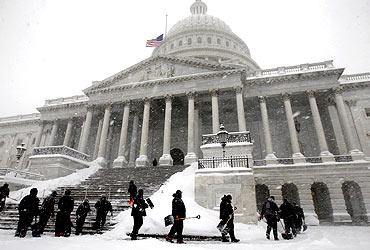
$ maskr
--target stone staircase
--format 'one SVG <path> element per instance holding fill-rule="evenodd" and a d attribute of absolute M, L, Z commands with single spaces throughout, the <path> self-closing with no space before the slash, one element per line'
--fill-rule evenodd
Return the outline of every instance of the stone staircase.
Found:
<path fill-rule="evenodd" d="M 134 180 L 137 187 L 144 189 L 144 196 L 148 197 L 158 190 L 163 183 L 172 175 L 185 169 L 185 166 L 160 167 L 123 168 L 115 168 L 101 169 L 95 174 L 77 186 L 69 186 L 61 187 L 56 190 L 58 192 L 57 201 L 66 189 L 70 189 L 75 200 L 75 208 L 71 215 L 71 220 L 75 225 L 75 211 L 85 198 L 88 198 L 92 210 L 87 217 L 84 227 L 83 233 L 93 234 L 97 231 L 92 229 L 96 214 L 94 207 L 95 202 L 104 194 L 112 204 L 114 216 L 120 212 L 129 209 L 128 201 L 130 196 L 127 192 L 129 181 Z M 17 205 L 7 203 L 5 211 L 0 213 L 0 229 L 12 230 L 16 230 L 18 219 L 18 214 Z M 54 232 L 54 220 L 50 219 L 45 231 L 50 232 Z M 112 228 L 113 224 L 110 220 L 110 215 L 108 214 L 106 224 L 103 232 Z M 40 205 L 42 202 L 42 198 L 40 198 Z M 73 228 L 71 233 L 74 233 Z"/>

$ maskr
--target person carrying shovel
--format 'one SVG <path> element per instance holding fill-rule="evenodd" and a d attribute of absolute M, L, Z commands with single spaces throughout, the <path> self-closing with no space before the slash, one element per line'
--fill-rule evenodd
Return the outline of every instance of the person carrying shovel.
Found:
<path fill-rule="evenodd" d="M 173 239 L 175 235 L 176 232 L 177 235 L 177 243 L 181 244 L 184 243 L 183 238 L 182 231 L 183 233 L 183 221 L 186 217 L 186 208 L 184 203 L 182 200 L 182 192 L 181 190 L 177 190 L 173 195 L 172 208 L 172 215 L 174 218 L 174 222 L 172 226 L 170 231 L 166 237 L 166 241 L 172 242 L 173 244 Z"/>
<path fill-rule="evenodd" d="M 222 242 L 229 242 L 229 239 L 225 236 L 228 234 L 230 235 L 231 241 L 232 242 L 236 243 L 240 241 L 240 240 L 235 237 L 234 228 L 234 211 L 235 209 L 232 204 L 232 197 L 229 193 L 229 195 L 225 195 L 221 198 L 220 209 L 220 217 L 221 221 L 217 227 L 221 232 L 222 238 Z"/>

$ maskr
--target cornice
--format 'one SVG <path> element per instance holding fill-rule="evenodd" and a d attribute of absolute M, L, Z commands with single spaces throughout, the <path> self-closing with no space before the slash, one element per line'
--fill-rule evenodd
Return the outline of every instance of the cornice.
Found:
<path fill-rule="evenodd" d="M 69 103 L 57 105 L 47 106 L 45 106 L 37 108 L 37 109 L 39 112 L 50 111 L 56 111 L 61 109 L 76 108 L 83 107 L 90 108 L 90 106 L 88 106 L 88 101 L 85 101 L 83 102 Z"/>

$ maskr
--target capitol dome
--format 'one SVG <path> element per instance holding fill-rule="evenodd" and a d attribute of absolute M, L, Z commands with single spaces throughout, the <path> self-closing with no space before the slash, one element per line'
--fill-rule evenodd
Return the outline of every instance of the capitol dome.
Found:
<path fill-rule="evenodd" d="M 245 42 L 232 32 L 231 28 L 224 22 L 218 18 L 207 14 L 207 5 L 200 0 L 196 0 L 190 8 L 191 16 L 177 22 L 169 31 L 160 47 L 156 48 L 153 52 L 153 56 L 158 55 L 173 55 L 183 57 L 191 57 L 209 60 L 221 63 L 230 64 L 244 65 L 251 69 L 258 69 L 259 67 L 255 61 L 251 58 L 249 49 Z"/>

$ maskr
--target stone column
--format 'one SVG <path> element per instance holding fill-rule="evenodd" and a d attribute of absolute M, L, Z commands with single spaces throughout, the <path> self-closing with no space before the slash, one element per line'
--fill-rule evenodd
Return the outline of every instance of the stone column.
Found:
<path fill-rule="evenodd" d="M 354 139 L 351 132 L 349 122 L 342 95 L 342 90 L 341 88 L 337 88 L 335 89 L 334 90 L 335 96 L 335 100 L 338 112 L 344 135 L 346 139 L 347 145 L 347 149 L 351 150 L 349 151 L 350 155 L 351 155 L 353 160 L 360 160 L 364 159 L 364 153 L 355 147 L 355 144 Z"/>
<path fill-rule="evenodd" d="M 100 140 L 98 155 L 99 163 L 103 165 L 107 164 L 106 163 L 106 158 L 105 160 L 106 155 L 107 141 L 109 129 L 111 112 L 112 108 L 111 105 L 110 105 L 105 108 L 105 113 L 104 115 L 102 128 Z"/>
<path fill-rule="evenodd" d="M 243 98 L 242 91 L 243 91 L 242 87 L 237 87 L 235 88 L 236 94 L 237 110 L 238 122 L 239 132 L 246 131 L 246 126 L 245 115 Z"/>
<path fill-rule="evenodd" d="M 70 147 L 70 145 L 72 134 L 73 125 L 74 125 L 73 119 L 69 119 L 67 126 L 67 127 L 63 143 L 64 146 Z"/>
<path fill-rule="evenodd" d="M 129 158 L 129 166 L 133 166 L 135 165 L 136 155 L 137 140 L 138 128 L 139 118 L 137 113 L 135 113 L 133 120 L 132 130 L 131 139 L 130 151 Z"/>
<path fill-rule="evenodd" d="M 305 159 L 303 155 L 300 151 L 297 134 L 295 128 L 294 120 L 293 116 L 292 107 L 291 109 L 290 95 L 286 93 L 283 96 L 284 103 L 289 132 L 291 141 L 292 151 L 293 155 L 292 156 L 294 163 L 301 163 L 305 162 Z"/>
<path fill-rule="evenodd" d="M 150 99 L 145 98 L 144 103 L 143 119 L 142 128 L 141 138 L 140 149 L 140 154 L 138 158 L 136 159 L 135 164 L 138 167 L 143 167 L 148 166 L 149 163 L 147 154 L 148 140 L 149 129 L 150 103 Z"/>
<path fill-rule="evenodd" d="M 90 109 L 88 109 L 87 112 L 86 117 L 82 131 L 81 138 L 81 142 L 79 146 L 79 150 L 84 153 L 87 153 L 87 146 L 88 140 L 90 133 L 92 121 L 93 113 L 94 112 Z"/>
<path fill-rule="evenodd" d="M 336 142 L 339 152 L 340 155 L 342 155 L 346 154 L 347 150 L 347 149 L 344 137 L 339 119 L 339 118 L 336 106 L 333 98 L 328 98 L 328 110 L 332 126 L 333 126 L 333 130 Z"/>
<path fill-rule="evenodd" d="M 326 183 L 330 194 L 330 196 L 333 212 L 333 222 L 337 222 L 350 221 L 352 220 L 347 210 L 343 193 L 342 188 L 342 181 L 339 181 L 331 183 Z"/>
<path fill-rule="evenodd" d="M 307 93 L 308 95 L 310 107 L 317 136 L 319 144 L 320 151 L 320 155 L 322 159 L 323 162 L 328 162 L 335 161 L 333 154 L 329 152 L 328 147 L 325 136 L 324 131 L 317 104 L 315 96 L 313 91 L 308 91 Z"/>
<path fill-rule="evenodd" d="M 259 99 L 263 126 L 264 134 L 266 149 L 266 155 L 265 159 L 267 164 L 276 164 L 277 162 L 277 158 L 274 153 L 273 148 L 272 140 L 270 130 L 268 116 L 266 100 L 266 98 L 260 95 Z"/>
<path fill-rule="evenodd" d="M 48 146 L 54 146 L 58 130 L 59 126 L 59 121 L 57 120 L 55 120 L 53 124 L 51 134 L 49 139 Z"/>
<path fill-rule="evenodd" d="M 125 158 L 124 154 L 126 150 L 128 125 L 129 120 L 130 106 L 130 102 L 128 102 L 124 104 L 124 109 L 123 114 L 121 131 L 120 138 L 118 154 L 118 157 L 114 160 L 113 165 L 114 168 L 117 168 L 122 167 L 128 163 L 127 159 Z"/>
<path fill-rule="evenodd" d="M 163 154 L 160 158 L 159 161 L 159 165 L 162 166 L 172 166 L 173 164 L 173 160 L 170 154 L 171 140 L 171 123 L 172 103 L 172 97 L 168 95 L 165 98 L 166 105 L 165 112 L 164 128 L 163 149 Z"/>
<path fill-rule="evenodd" d="M 43 132 L 44 128 L 45 125 L 43 121 L 40 121 L 38 133 L 37 133 L 34 147 L 39 147 L 40 145 Z"/>
<path fill-rule="evenodd" d="M 184 163 L 185 165 L 189 165 L 197 160 L 197 157 L 194 151 L 194 104 L 195 98 L 194 93 L 189 93 L 187 94 L 188 98 L 188 142 L 187 155 L 185 156 Z"/>
<path fill-rule="evenodd" d="M 94 148 L 93 159 L 96 159 L 98 156 L 100 141 L 102 129 L 103 121 L 102 119 L 99 119 L 97 131 L 96 135 L 95 144 Z"/>
<path fill-rule="evenodd" d="M 212 133 L 215 134 L 219 131 L 220 124 L 219 121 L 219 113 L 218 96 L 218 90 L 216 89 L 212 90 L 211 89 L 211 93 L 212 111 Z"/>

